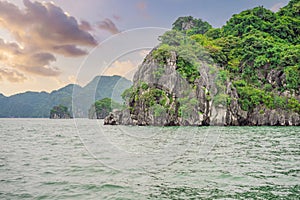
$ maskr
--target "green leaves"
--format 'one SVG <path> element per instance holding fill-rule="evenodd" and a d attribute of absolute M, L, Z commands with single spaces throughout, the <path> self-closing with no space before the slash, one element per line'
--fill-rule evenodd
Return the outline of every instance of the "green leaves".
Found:
<path fill-rule="evenodd" d="M 180 56 L 179 56 L 177 60 L 177 69 L 178 73 L 182 76 L 182 78 L 186 79 L 188 82 L 193 84 L 196 79 L 200 76 L 199 71 L 196 65 L 193 65 L 192 63 Z"/>
<path fill-rule="evenodd" d="M 213 27 L 207 22 L 205 22 L 200 19 L 196 19 L 191 16 L 186 16 L 188 17 L 179 17 L 173 24 L 173 30 L 181 31 L 187 34 L 188 35 L 203 34 L 205 33 Z"/>
<path fill-rule="evenodd" d="M 177 46 L 181 45 L 181 44 L 184 40 L 185 37 L 183 33 L 179 31 L 175 30 L 170 30 L 172 31 L 168 31 L 161 36 L 159 37 L 159 41 L 163 42 L 162 43 L 162 44 L 166 44 L 170 46 Z"/>
<path fill-rule="evenodd" d="M 300 66 L 298 63 L 298 66 L 293 66 L 285 68 L 284 73 L 285 71 L 287 85 L 286 88 L 295 92 L 299 91 L 300 85 Z"/>
<path fill-rule="evenodd" d="M 50 118 L 71 118 L 71 114 L 68 109 L 68 107 L 61 105 L 57 105 L 59 106 L 55 106 L 51 109 L 50 114 Z"/>
<path fill-rule="evenodd" d="M 299 20 L 300 16 L 300 1 L 298 0 L 290 0 L 289 4 L 285 7 L 279 10 L 278 15 L 283 16 L 288 16 L 296 18 L 298 18 Z"/>
<path fill-rule="evenodd" d="M 161 45 L 156 49 L 152 52 L 152 55 L 155 60 L 159 62 L 160 66 L 163 66 L 167 64 L 167 59 L 171 57 L 171 52 L 173 48 L 168 44 L 166 43 L 164 43 Z"/>
<path fill-rule="evenodd" d="M 170 52 L 175 51 L 177 55 L 177 72 L 192 85 L 200 76 L 199 70 L 202 60 L 210 65 L 217 64 L 220 72 L 216 80 L 216 84 L 219 90 L 223 91 L 227 81 L 233 81 L 239 95 L 239 102 L 243 110 L 251 110 L 260 105 L 271 109 L 280 108 L 299 112 L 299 101 L 292 96 L 300 94 L 300 28 L 300 14 L 299 10 L 300 6 L 299 0 L 291 0 L 289 4 L 277 13 L 275 13 L 262 7 L 257 7 L 240 13 L 235 15 L 221 28 L 214 29 L 207 23 L 189 16 L 178 18 L 173 25 L 173 30 L 167 32 L 159 38 L 163 43 L 152 55 L 162 64 L 166 65 L 166 58 L 170 58 Z M 218 104 L 231 102 L 229 97 L 222 93 L 215 95 L 214 102 Z M 184 105 L 181 109 L 185 109 Z"/>
<path fill-rule="evenodd" d="M 246 34 L 253 30 L 257 30 L 265 32 L 270 32 L 272 29 L 272 22 L 276 20 L 277 16 L 276 14 L 262 7 L 256 7 L 255 9 L 249 10 L 244 11 L 239 14 L 233 15 L 233 16 L 227 23 L 223 28 L 224 34 L 227 35 L 232 35 L 236 36 L 241 37 L 245 34 Z"/>
<path fill-rule="evenodd" d="M 120 109 L 122 106 L 118 103 L 109 98 L 104 98 L 104 99 L 96 101 L 94 104 L 95 106 L 96 112 L 100 112 L 104 110 L 105 110 L 109 113 L 110 112 L 114 109 Z"/>
<path fill-rule="evenodd" d="M 273 23 L 272 33 L 276 36 L 278 37 L 294 44 L 299 44 L 300 38 L 299 39 L 300 29 L 300 19 L 293 18 L 288 16 L 283 16 L 279 18 Z"/>
<path fill-rule="evenodd" d="M 103 98 L 105 99 L 98 100 L 93 104 L 89 110 L 89 118 L 94 118 L 96 117 L 98 119 L 103 119 L 107 116 L 108 116 L 110 112 L 111 112 L 115 109 L 122 109 L 122 105 L 116 102 L 109 98 Z"/>

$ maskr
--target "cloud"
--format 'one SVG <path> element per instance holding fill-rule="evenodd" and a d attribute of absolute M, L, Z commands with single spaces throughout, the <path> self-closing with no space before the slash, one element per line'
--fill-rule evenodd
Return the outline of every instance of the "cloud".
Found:
<path fill-rule="evenodd" d="M 22 42 L 28 45 L 32 42 L 31 46 L 36 46 L 45 49 L 50 49 L 54 45 L 72 45 L 95 46 L 97 43 L 93 36 L 88 32 L 81 29 L 77 21 L 74 17 L 70 16 L 59 7 L 51 3 L 46 3 L 32 2 L 28 0 L 24 0 L 25 10 L 21 10 L 13 4 L 0 1 L 0 13 L 1 25 L 12 33 L 19 42 Z"/>
<path fill-rule="evenodd" d="M 20 52 L 22 48 L 23 47 L 19 47 L 21 46 L 15 42 L 8 42 L 5 40 L 1 38 L 0 39 L 0 51 L 4 51 L 8 53 L 12 53 L 17 54 L 22 53 Z"/>
<path fill-rule="evenodd" d="M 84 31 L 93 31 L 94 30 L 90 23 L 84 20 L 82 20 L 80 25 L 79 26 L 80 29 Z"/>
<path fill-rule="evenodd" d="M 150 16 L 147 10 L 147 3 L 145 1 L 141 1 L 137 3 L 136 6 L 136 7 L 139 12 L 145 19 L 149 19 L 150 17 Z"/>
<path fill-rule="evenodd" d="M 59 7 L 51 3 L 44 3 L 44 4 L 37 2 L 32 3 L 32 2 L 28 0 L 23 0 L 24 4 L 27 8 L 26 16 L 28 17 L 28 21 L 30 22 L 30 26 L 33 31 L 36 31 L 37 35 L 43 39 L 47 38 L 47 40 L 51 40 L 48 42 L 51 43 L 66 45 L 67 44 L 93 46 L 97 45 L 96 41 L 91 34 L 87 32 L 80 29 L 79 25 L 76 19 L 65 12 Z"/>
<path fill-rule="evenodd" d="M 139 55 L 143 58 L 145 58 L 150 52 L 150 50 L 141 50 L 139 53 Z"/>
<path fill-rule="evenodd" d="M 5 79 L 10 82 L 16 83 L 17 82 L 24 82 L 25 79 L 26 81 L 26 77 L 24 75 L 13 69 L 4 68 L 0 68 L 0 80 L 1 82 L 4 78 Z"/>
<path fill-rule="evenodd" d="M 38 66 L 36 67 L 24 68 L 24 71 L 29 72 L 31 74 L 33 74 L 43 76 L 56 76 L 60 75 L 60 71 L 56 68 L 55 67 L 43 66 L 42 67 Z"/>
<path fill-rule="evenodd" d="M 116 34 L 120 32 L 116 26 L 110 19 L 106 18 L 106 19 L 100 22 L 98 22 L 98 28 L 104 30 L 105 30 L 111 33 L 112 34 Z"/>
<path fill-rule="evenodd" d="M 277 3 L 273 5 L 270 9 L 271 11 L 275 12 L 280 11 L 278 10 L 284 6 L 284 4 L 280 2 L 281 3 Z"/>
<path fill-rule="evenodd" d="M 68 76 L 68 82 L 70 82 L 76 84 L 77 80 L 77 77 L 73 75 L 69 75 L 71 76 Z"/>
<path fill-rule="evenodd" d="M 56 59 L 53 54 L 47 53 L 38 53 L 31 55 L 29 60 L 28 58 L 28 66 L 37 66 L 41 65 L 42 66 L 48 65 L 52 62 L 57 60 Z"/>
<path fill-rule="evenodd" d="M 118 15 L 113 15 L 113 19 L 118 20 L 116 21 L 120 21 L 122 18 Z"/>
<path fill-rule="evenodd" d="M 138 10 L 142 11 L 146 10 L 146 6 L 147 8 L 146 2 L 142 1 L 140 3 L 139 1 L 136 5 L 136 6 L 138 9 Z"/>
<path fill-rule="evenodd" d="M 0 69 L 2 70 L 2 74 L 7 75 L 10 74 L 5 72 L 9 72 L 18 70 L 18 74 L 14 73 L 15 75 L 13 77 L 17 76 L 21 78 L 21 73 L 24 77 L 26 76 L 20 72 L 26 72 L 30 74 L 45 76 L 56 76 L 60 74 L 59 69 L 50 66 L 52 62 L 57 61 L 54 55 L 50 53 L 42 52 L 33 53 L 27 52 L 19 45 L 17 43 L 7 42 L 0 38 L 0 65 L 1 63 Z M 6 78 L 7 81 L 16 82 L 15 79 Z M 14 69 L 7 70 L 5 66 L 8 66 Z M 13 73 L 10 73 L 12 76 Z"/>
<path fill-rule="evenodd" d="M 138 64 L 133 62 L 130 60 L 126 60 L 124 61 L 116 61 L 105 71 L 104 75 L 110 75 L 108 76 L 117 75 L 122 76 L 127 78 L 132 79 L 133 76 L 138 66 Z"/>
<path fill-rule="evenodd" d="M 63 77 L 58 77 L 54 79 L 61 87 L 67 86 L 65 85 L 69 84 L 78 84 L 77 81 L 77 77 L 74 75 L 71 75 Z"/>
<path fill-rule="evenodd" d="M 111 76 L 113 75 L 117 75 L 125 77 L 131 80 L 133 79 L 134 74 L 137 70 L 139 66 L 143 61 L 145 57 L 149 54 L 150 50 L 143 49 L 145 50 L 139 50 L 125 56 L 120 60 L 117 60 L 110 65 L 104 72 L 105 73 L 102 74 Z M 108 66 L 109 65 L 105 62 L 101 65 L 106 66 Z"/>
<path fill-rule="evenodd" d="M 61 55 L 69 57 L 76 57 L 86 55 L 87 51 L 81 48 L 86 47 L 93 47 L 97 45 L 97 40 L 88 32 L 92 30 L 92 28 L 88 22 L 84 21 L 79 22 L 72 16 L 71 16 L 53 3 L 39 2 L 32 2 L 29 0 L 23 0 L 24 5 L 24 9 L 21 9 L 12 3 L 5 1 L 0 1 L 0 28 L 4 28 L 10 32 L 15 41 L 13 42 L 7 42 L 0 38 L 0 66 L 8 66 L 16 70 L 20 70 L 24 73 L 36 74 L 43 76 L 56 76 L 60 74 L 60 70 L 50 65 L 57 60 L 56 59 L 55 55 Z M 20 80 L 21 71 L 17 75 L 15 71 L 5 69 L 1 68 L 2 75 L 13 74 L 13 78 L 7 80 L 11 81 Z"/>
<path fill-rule="evenodd" d="M 59 53 L 65 56 L 70 57 L 82 56 L 87 54 L 87 52 L 73 45 L 59 45 L 61 46 L 57 46 L 53 47 L 53 51 L 56 51 L 54 52 Z"/>

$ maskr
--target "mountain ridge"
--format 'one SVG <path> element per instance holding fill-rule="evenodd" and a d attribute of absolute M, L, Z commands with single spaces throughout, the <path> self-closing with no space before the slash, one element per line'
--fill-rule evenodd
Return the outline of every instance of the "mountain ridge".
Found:
<path fill-rule="evenodd" d="M 96 76 L 86 84 L 84 86 L 78 85 L 80 84 L 71 83 L 67 84 L 64 86 L 57 89 L 55 89 L 49 92 L 45 91 L 33 91 L 29 90 L 10 95 L 5 95 L 2 93 L 0 93 L 0 97 L 11 97 L 17 95 L 28 93 L 45 93 L 50 94 L 55 92 L 58 91 L 62 90 L 62 89 L 74 86 L 76 87 L 83 88 L 87 86 L 92 82 L 96 80 L 99 80 L 99 78 L 112 77 L 117 77 L 124 78 L 124 77 L 116 75 L 111 75 L 113 76 Z"/>
<path fill-rule="evenodd" d="M 112 98 L 120 103 L 121 99 L 121 92 L 132 85 L 132 82 L 120 76 L 96 76 L 88 83 L 82 87 L 82 86 L 75 84 L 69 84 L 56 90 L 49 92 L 42 91 L 40 92 L 27 91 L 22 93 L 15 94 L 7 97 L 0 93 L 0 118 L 48 118 L 51 110 L 53 106 L 63 105 L 74 111 L 73 115 L 76 117 L 88 117 L 88 110 L 94 101 L 107 97 Z M 112 91 L 116 91 L 114 96 Z M 72 104 L 75 106 L 73 110 Z"/>

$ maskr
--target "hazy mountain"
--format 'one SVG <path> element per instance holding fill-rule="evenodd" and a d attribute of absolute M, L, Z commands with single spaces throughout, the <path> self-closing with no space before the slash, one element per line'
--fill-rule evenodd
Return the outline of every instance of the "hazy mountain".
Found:
<path fill-rule="evenodd" d="M 0 117 L 10 117 L 8 118 L 19 117 L 28 118 L 49 117 L 50 111 L 52 107 L 60 104 L 68 107 L 70 111 L 74 111 L 73 115 L 76 117 L 87 117 L 89 108 L 95 100 L 99 100 L 108 97 L 113 99 L 118 102 L 122 102 L 121 95 L 125 89 L 129 88 L 132 84 L 132 82 L 119 76 L 97 76 L 89 83 L 86 86 L 82 87 L 78 85 L 71 84 L 50 93 L 44 92 L 27 92 L 6 97 L 2 94 L 0 94 Z"/>

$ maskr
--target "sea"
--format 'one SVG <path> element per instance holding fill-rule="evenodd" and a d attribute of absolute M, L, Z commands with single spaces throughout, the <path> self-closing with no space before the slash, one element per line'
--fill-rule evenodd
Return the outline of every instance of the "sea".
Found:
<path fill-rule="evenodd" d="M 150 127 L 128 126 L 104 126 L 102 120 L 77 119 L 62 120 L 48 119 L 0 119 L 0 199 L 6 200 L 15 199 L 79 199 L 139 200 L 148 199 L 290 199 L 300 200 L 300 127 L 224 127 L 220 126 L 202 127 Z"/>

